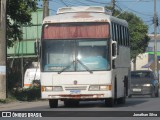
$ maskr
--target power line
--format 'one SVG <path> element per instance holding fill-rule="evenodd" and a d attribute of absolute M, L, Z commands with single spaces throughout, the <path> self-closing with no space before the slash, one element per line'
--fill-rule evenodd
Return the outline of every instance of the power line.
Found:
<path fill-rule="evenodd" d="M 106 3 L 108 2 L 103 2 L 91 0 L 84 0 L 86 1 L 94 3 L 103 4 L 103 5 L 110 4 L 110 2 Z"/>
<path fill-rule="evenodd" d="M 68 5 L 62 0 L 60 0 L 64 5 L 68 7 Z"/>
<path fill-rule="evenodd" d="M 131 1 L 123 0 L 117 0 L 117 2 L 137 2 L 135 0 Z M 154 0 L 142 0 L 144 1 L 140 0 L 139 2 L 152 2 Z"/>
<path fill-rule="evenodd" d="M 147 16 L 153 16 L 153 15 L 145 13 L 140 12 L 132 9 L 128 7 L 123 4 L 120 5 L 122 5 L 126 8 L 127 8 L 128 11 L 129 10 L 135 13 Z M 140 0 L 136 1 L 139 2 L 140 2 Z M 120 3 L 118 0 L 117 3 Z M 134 2 L 135 2 L 135 1 L 134 0 Z M 125 11 L 126 11 L 127 10 L 125 10 Z"/>
<path fill-rule="evenodd" d="M 78 0 L 77 0 L 78 2 L 84 5 L 90 6 L 88 5 L 90 4 L 87 4 Z"/>

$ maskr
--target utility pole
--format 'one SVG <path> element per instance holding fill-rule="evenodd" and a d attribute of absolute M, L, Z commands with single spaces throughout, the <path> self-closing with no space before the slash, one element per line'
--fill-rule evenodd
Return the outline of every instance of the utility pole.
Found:
<path fill-rule="evenodd" d="M 112 8 L 112 14 L 114 17 L 115 11 L 115 0 L 111 0 Z"/>
<path fill-rule="evenodd" d="M 0 0 L 0 99 L 6 99 L 6 0 Z"/>
<path fill-rule="evenodd" d="M 155 60 L 154 71 L 155 73 L 158 77 L 158 66 L 157 53 L 157 39 L 156 41 L 157 33 L 157 20 L 156 7 L 156 0 L 154 0 L 154 62 Z"/>
<path fill-rule="evenodd" d="M 47 16 L 49 16 L 49 1 L 47 0 L 43 0 L 43 19 Z"/>

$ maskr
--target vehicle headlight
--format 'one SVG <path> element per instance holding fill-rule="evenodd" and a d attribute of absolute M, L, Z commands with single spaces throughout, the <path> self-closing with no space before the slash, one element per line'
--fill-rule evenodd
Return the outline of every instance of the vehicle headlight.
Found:
<path fill-rule="evenodd" d="M 45 87 L 45 91 L 53 91 L 53 87 Z"/>
<path fill-rule="evenodd" d="M 90 86 L 89 90 L 92 91 L 105 91 L 113 89 L 112 88 L 112 86 L 110 85 L 92 85 L 94 86 Z"/>
<path fill-rule="evenodd" d="M 143 86 L 147 86 L 148 87 L 153 85 L 151 84 L 143 84 Z"/>
<path fill-rule="evenodd" d="M 108 86 L 100 86 L 100 90 L 102 91 L 111 90 L 111 85 L 106 85 Z"/>
<path fill-rule="evenodd" d="M 53 89 L 53 91 L 63 91 L 63 88 L 60 86 L 54 86 Z"/>
<path fill-rule="evenodd" d="M 90 86 L 89 89 L 91 91 L 99 91 L 99 86 L 97 85 L 92 85 L 94 86 Z"/>
<path fill-rule="evenodd" d="M 60 86 L 52 86 L 54 87 L 47 86 L 43 86 L 42 89 L 42 91 L 49 91 L 47 92 L 54 91 L 52 92 L 57 91 L 63 91 L 63 88 Z"/>

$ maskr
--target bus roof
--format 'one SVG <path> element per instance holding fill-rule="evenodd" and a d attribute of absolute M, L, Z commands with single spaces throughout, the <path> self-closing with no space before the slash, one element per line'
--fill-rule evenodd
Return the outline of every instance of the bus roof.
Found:
<path fill-rule="evenodd" d="M 71 13 L 76 12 L 95 12 L 104 13 L 105 12 L 105 8 L 104 7 L 96 6 L 80 6 L 78 7 L 63 7 L 58 9 L 57 14 L 68 13 L 70 13 L 73 12 Z"/>
<path fill-rule="evenodd" d="M 85 6 L 81 6 L 79 7 L 71 7 L 59 8 L 56 15 L 46 17 L 43 21 L 43 24 L 48 23 L 59 23 L 76 22 L 109 22 L 113 21 L 113 22 L 121 24 L 125 26 L 128 26 L 127 22 L 124 20 L 117 18 L 113 16 L 108 12 L 106 12 L 104 7 L 97 7 L 99 6 L 93 7 Z"/>

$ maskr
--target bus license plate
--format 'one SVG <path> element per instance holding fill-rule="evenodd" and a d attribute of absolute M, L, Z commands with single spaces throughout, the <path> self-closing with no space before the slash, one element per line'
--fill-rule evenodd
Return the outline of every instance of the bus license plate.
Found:
<path fill-rule="evenodd" d="M 79 90 L 71 90 L 70 93 L 73 94 L 80 94 L 81 91 Z"/>

